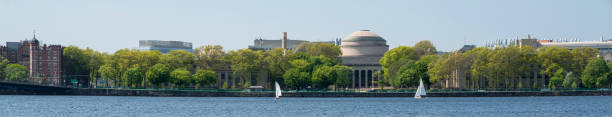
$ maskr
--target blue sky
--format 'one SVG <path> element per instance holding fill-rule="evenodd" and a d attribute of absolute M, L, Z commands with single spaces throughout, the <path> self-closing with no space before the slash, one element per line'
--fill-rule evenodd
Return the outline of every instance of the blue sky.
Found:
<path fill-rule="evenodd" d="M 439 50 L 447 51 L 459 49 L 463 44 L 482 45 L 487 40 L 523 37 L 529 34 L 537 38 L 580 38 L 584 40 L 599 40 L 600 35 L 612 39 L 612 1 L 608 0 L 433 0 L 422 1 L 402 0 L 319 0 L 286 1 L 278 0 L 246 0 L 242 1 L 226 0 L 211 1 L 201 0 L 159 0 L 99 0 L 95 1 L 81 0 L 0 0 L 0 41 L 17 41 L 32 37 L 32 30 L 36 29 L 39 33 L 38 38 L 45 43 L 49 43 L 87 47 L 106 52 L 113 52 L 122 48 L 137 48 L 139 40 L 175 40 L 191 42 L 196 46 L 212 44 L 222 45 L 226 50 L 246 48 L 253 43 L 253 39 L 260 36 L 269 39 L 279 39 L 282 32 L 288 32 L 289 38 L 294 39 L 318 41 L 332 40 L 338 37 L 343 38 L 352 32 L 363 29 L 369 29 L 386 39 L 391 48 L 401 45 L 412 45 L 421 40 L 431 40 Z"/>

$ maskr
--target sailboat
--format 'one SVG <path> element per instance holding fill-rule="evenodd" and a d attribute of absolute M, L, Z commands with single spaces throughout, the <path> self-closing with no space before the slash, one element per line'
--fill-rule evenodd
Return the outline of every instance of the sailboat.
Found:
<path fill-rule="evenodd" d="M 420 79 L 420 83 L 416 92 L 414 98 L 419 99 L 423 96 L 427 95 L 426 94 L 426 92 L 423 84 L 422 79 Z"/>
<path fill-rule="evenodd" d="M 275 100 L 280 100 L 280 96 L 282 96 L 282 92 L 280 86 L 276 81 L 275 84 L 275 90 L 276 88 L 275 95 Z"/>

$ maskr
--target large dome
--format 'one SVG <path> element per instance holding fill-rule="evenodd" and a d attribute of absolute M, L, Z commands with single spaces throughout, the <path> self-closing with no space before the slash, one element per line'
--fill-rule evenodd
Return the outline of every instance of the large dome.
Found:
<path fill-rule="evenodd" d="M 354 32 L 347 36 L 342 42 L 350 42 L 367 41 L 381 41 L 386 42 L 383 38 L 374 33 L 369 31 L 370 30 L 361 30 Z"/>
<path fill-rule="evenodd" d="M 371 32 L 368 30 L 360 30 L 352 33 L 343 40 L 342 41 L 341 48 L 343 55 L 342 54 L 344 64 L 378 64 L 378 59 L 380 59 L 388 49 L 388 45 L 386 44 L 386 40 L 376 34 Z M 371 60 L 368 59 L 371 58 Z"/>

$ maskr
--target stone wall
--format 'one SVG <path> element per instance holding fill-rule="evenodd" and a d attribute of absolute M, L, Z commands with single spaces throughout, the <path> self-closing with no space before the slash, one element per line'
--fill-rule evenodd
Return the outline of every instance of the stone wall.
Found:
<path fill-rule="evenodd" d="M 51 91 L 39 91 L 17 90 L 9 90 L 5 89 L 0 91 L 0 95 L 72 95 L 95 96 L 152 96 L 175 97 L 274 97 L 274 93 L 270 92 L 216 92 L 194 91 L 185 91 L 163 90 L 132 90 L 110 89 L 72 89 L 64 91 L 59 91 L 55 92 Z M 565 91 L 563 92 L 455 92 L 451 93 L 447 92 L 443 93 L 427 93 L 427 97 L 506 97 L 529 96 L 612 96 L 612 91 Z M 331 93 L 319 92 L 308 92 L 292 93 L 288 92 L 283 94 L 283 97 L 413 97 L 415 93 L 366 93 L 344 92 L 335 92 Z"/>

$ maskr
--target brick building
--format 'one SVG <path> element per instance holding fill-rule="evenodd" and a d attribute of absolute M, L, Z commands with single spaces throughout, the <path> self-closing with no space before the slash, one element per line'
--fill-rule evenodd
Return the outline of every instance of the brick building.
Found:
<path fill-rule="evenodd" d="M 51 45 L 41 44 L 34 35 L 32 39 L 28 40 L 24 40 L 20 42 L 8 42 L 4 45 L 0 46 L 0 53 L 3 57 L 8 59 L 10 63 L 15 63 L 23 65 L 29 70 L 29 76 L 28 80 L 35 81 L 39 81 L 44 84 L 55 85 L 61 85 L 62 81 L 61 77 L 62 71 L 61 67 L 62 63 L 62 52 L 64 47 L 60 45 Z"/>

